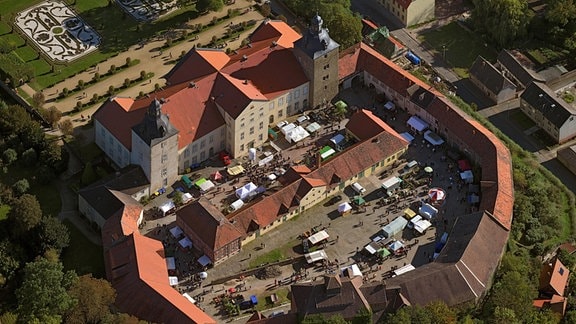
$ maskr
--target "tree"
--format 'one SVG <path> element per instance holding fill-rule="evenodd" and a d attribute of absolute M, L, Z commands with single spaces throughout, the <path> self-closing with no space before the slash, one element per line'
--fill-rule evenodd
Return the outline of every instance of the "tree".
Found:
<path fill-rule="evenodd" d="M 69 136 L 73 134 L 74 127 L 72 121 L 69 119 L 67 119 L 60 122 L 59 125 L 60 130 L 64 136 Z"/>
<path fill-rule="evenodd" d="M 24 165 L 29 166 L 33 166 L 36 164 L 37 160 L 37 154 L 34 148 L 29 148 L 29 149 L 23 152 L 21 156 L 21 160 Z"/>
<path fill-rule="evenodd" d="M 51 106 L 51 107 L 42 111 L 44 119 L 53 127 L 57 125 L 60 120 L 62 116 L 62 112 L 59 111 L 55 106 Z"/>
<path fill-rule="evenodd" d="M 28 191 L 31 188 L 27 179 L 21 179 L 14 183 L 13 186 L 14 191 L 19 195 L 21 195 Z"/>
<path fill-rule="evenodd" d="M 304 318 L 300 323 L 303 324 L 348 324 L 348 322 L 340 315 L 334 315 L 328 318 L 327 318 L 322 314 L 312 314 L 314 315 L 309 315 Z"/>
<path fill-rule="evenodd" d="M 0 242 L 0 287 L 4 286 L 8 280 L 12 279 L 17 271 L 20 267 L 20 262 L 23 258 L 21 249 L 17 244 L 13 243 L 6 239 Z"/>
<path fill-rule="evenodd" d="M 39 202 L 35 196 L 28 194 L 24 194 L 18 198 L 17 198 L 9 213 L 10 218 L 14 224 L 14 229 L 13 234 L 17 237 L 27 232 L 39 224 L 42 218 L 42 211 Z"/>
<path fill-rule="evenodd" d="M 69 245 L 69 231 L 67 227 L 60 221 L 56 217 L 46 216 L 42 218 L 42 219 L 38 228 L 38 241 L 42 254 L 46 251 L 51 249 L 60 252 Z"/>
<path fill-rule="evenodd" d="M 510 45 L 515 41 L 519 40 L 527 35 L 528 26 L 533 16 L 533 12 L 529 8 L 526 0 L 472 0 L 475 7 L 472 12 L 472 19 L 477 28 L 485 32 L 495 43 L 501 47 L 505 47 Z"/>
<path fill-rule="evenodd" d="M 576 2 L 573 0 L 554 0 L 549 2 L 545 16 L 548 21 L 556 25 L 563 26 L 576 19 Z"/>
<path fill-rule="evenodd" d="M 524 323 L 526 318 L 530 317 L 530 312 L 533 312 L 532 301 L 537 295 L 535 288 L 527 278 L 517 271 L 511 271 L 503 275 L 493 286 L 484 306 L 485 316 L 494 318 L 503 314 L 496 314 L 496 308 L 503 305 L 511 311 L 519 321 Z M 511 313 L 507 311 L 505 313 Z"/>
<path fill-rule="evenodd" d="M 43 323 L 44 322 L 61 323 L 61 316 L 74 305 L 74 300 L 66 291 L 77 281 L 77 276 L 73 271 L 63 272 L 63 267 L 61 263 L 55 263 L 41 258 L 33 262 L 27 263 L 24 269 L 24 275 L 22 284 L 16 291 L 16 296 L 18 300 L 18 306 L 17 311 L 19 316 L 19 320 L 26 323 L 35 322 Z"/>
<path fill-rule="evenodd" d="M 17 160 L 17 153 L 14 149 L 10 148 L 8 149 L 6 149 L 3 153 L 3 161 L 6 165 L 10 165 L 11 164 Z"/>
<path fill-rule="evenodd" d="M 329 3 L 331 4 L 326 4 L 321 7 L 320 14 L 325 22 L 325 26 L 329 31 L 332 38 L 341 45 L 341 48 L 347 48 L 361 41 L 362 40 L 362 36 L 361 32 L 362 28 L 361 18 L 350 11 L 349 7 L 344 7 L 336 3 Z"/>
<path fill-rule="evenodd" d="M 44 93 L 40 91 L 35 93 L 34 94 L 32 98 L 32 106 L 37 109 L 41 108 L 44 105 L 45 101 L 45 97 Z"/>
<path fill-rule="evenodd" d="M 425 306 L 426 311 L 431 315 L 433 323 L 444 324 L 456 323 L 457 319 L 457 315 L 455 311 L 450 308 L 442 301 L 435 301 Z"/>
<path fill-rule="evenodd" d="M 91 274 L 78 277 L 79 280 L 74 283 L 68 292 L 72 298 L 76 300 L 77 304 L 68 311 L 65 316 L 66 323 L 74 324 L 91 323 L 99 323 L 108 322 L 112 315 L 110 311 L 110 306 L 114 303 L 116 294 L 110 283 L 106 280 L 93 278 Z"/>
<path fill-rule="evenodd" d="M 183 204 L 183 195 L 181 191 L 176 190 L 172 199 L 177 207 Z"/>
<path fill-rule="evenodd" d="M 373 322 L 371 309 L 370 311 L 369 309 L 363 307 L 363 308 L 358 311 L 356 315 L 352 320 L 352 324 L 358 324 L 371 323 Z"/>
<path fill-rule="evenodd" d="M 214 11 L 214 12 L 222 10 L 224 6 L 223 0 L 198 0 L 196 3 L 196 10 L 199 12 Z"/>

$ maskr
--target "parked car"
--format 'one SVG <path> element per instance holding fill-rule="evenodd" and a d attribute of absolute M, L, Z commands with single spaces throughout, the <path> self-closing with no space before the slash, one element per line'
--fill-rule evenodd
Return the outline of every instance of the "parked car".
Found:
<path fill-rule="evenodd" d="M 177 187 L 177 188 L 166 196 L 169 198 L 173 198 L 178 190 L 180 192 L 183 193 L 185 191 L 184 188 L 180 187 Z"/>

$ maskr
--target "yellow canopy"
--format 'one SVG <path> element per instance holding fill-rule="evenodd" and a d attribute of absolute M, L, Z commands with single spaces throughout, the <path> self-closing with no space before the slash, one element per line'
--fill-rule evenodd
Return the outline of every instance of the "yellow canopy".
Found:
<path fill-rule="evenodd" d="M 240 165 L 236 165 L 238 166 L 231 167 L 227 169 L 227 173 L 230 175 L 234 176 L 240 174 L 244 172 L 244 168 Z"/>
<path fill-rule="evenodd" d="M 404 210 L 404 214 L 407 219 L 412 219 L 416 214 L 412 209 L 408 208 Z"/>

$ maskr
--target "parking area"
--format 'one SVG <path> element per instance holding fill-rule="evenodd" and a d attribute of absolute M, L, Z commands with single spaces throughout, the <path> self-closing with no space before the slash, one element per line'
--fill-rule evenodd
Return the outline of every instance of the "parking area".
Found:
<path fill-rule="evenodd" d="M 193 296 L 207 312 L 222 321 L 228 318 L 222 305 L 215 302 L 225 295 L 229 295 L 232 288 L 245 298 L 253 294 L 272 307 L 269 296 L 276 291 L 285 292 L 292 282 L 310 280 L 327 273 L 337 273 L 341 268 L 354 264 L 358 265 L 366 281 L 379 281 L 394 275 L 394 271 L 410 264 L 417 267 L 432 261 L 437 245 L 443 233 L 449 232 L 456 216 L 471 212 L 475 206 L 467 202 L 469 190 L 476 191 L 461 179 L 455 152 L 430 145 L 421 134 L 413 133 L 414 139 L 403 159 L 393 168 L 382 173 L 359 179 L 358 183 L 366 190 L 360 202 L 356 191 L 349 186 L 340 194 L 341 200 L 330 201 L 330 197 L 303 213 L 294 220 L 282 225 L 266 234 L 243 246 L 241 252 L 213 268 L 207 269 L 199 266 L 196 260 L 200 255 L 193 248 L 189 251 L 178 247 L 177 242 L 170 237 L 169 229 L 174 226 L 175 215 L 148 220 L 144 231 L 150 235 L 162 240 L 171 252 L 177 251 L 177 263 L 184 269 L 178 269 L 182 283 L 176 288 Z M 394 236 L 395 240 L 381 241 L 382 228 L 397 219 L 405 217 L 406 209 L 410 208 L 417 214 L 421 205 L 430 199 L 429 192 L 430 188 L 441 188 L 446 196 L 434 205 L 438 210 L 437 216 L 431 218 L 432 227 L 420 234 L 413 229 L 405 228 Z M 376 102 L 370 90 L 361 88 L 340 95 L 351 106 L 368 107 L 400 133 L 410 131 L 406 123 L 410 116 L 402 111 L 388 111 L 383 108 L 383 103 Z M 221 284 L 209 285 L 214 280 L 230 276 L 248 269 L 252 260 L 271 253 L 280 253 L 285 260 L 291 258 L 295 261 L 280 268 L 280 273 L 273 278 L 259 279 L 254 276 L 238 277 Z M 296 144 L 282 151 L 279 160 L 283 164 L 272 168 L 286 168 L 294 164 L 298 156 L 305 156 L 313 144 L 316 150 L 320 147 L 317 142 L 334 135 L 345 125 L 345 120 L 340 124 L 323 125 L 323 132 L 314 137 L 307 138 L 303 144 Z M 203 195 L 217 204 L 227 200 L 230 195 L 234 195 L 234 188 L 251 180 L 263 179 L 269 170 L 255 168 L 241 176 L 237 182 L 231 181 L 219 184 L 214 191 Z M 310 247 L 310 251 L 324 250 L 327 258 L 324 262 L 320 262 L 310 265 L 301 259 L 303 252 L 302 239 L 324 229 L 329 237 L 317 245 Z M 381 188 L 384 181 L 396 175 L 403 181 L 396 191 L 388 193 Z M 372 254 L 365 248 L 368 244 L 388 250 L 391 243 L 395 246 L 390 256 L 381 256 L 377 253 Z M 198 176 L 208 177 L 216 170 L 223 171 L 222 167 L 209 167 L 195 172 Z M 339 205 L 349 201 L 354 209 L 344 215 L 338 211 Z M 405 170 L 406 163 L 417 160 L 417 166 Z M 206 269 L 208 278 L 202 281 L 198 274 Z M 154 204 L 166 199 L 164 195 L 155 199 Z"/>

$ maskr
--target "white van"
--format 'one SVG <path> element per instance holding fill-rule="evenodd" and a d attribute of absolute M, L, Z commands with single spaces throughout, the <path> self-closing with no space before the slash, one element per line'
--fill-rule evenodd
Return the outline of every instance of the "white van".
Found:
<path fill-rule="evenodd" d="M 351 186 L 357 193 L 361 195 L 365 193 L 366 191 L 367 190 L 358 183 L 356 182 L 351 185 Z"/>

